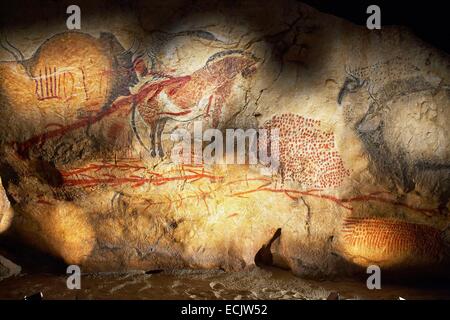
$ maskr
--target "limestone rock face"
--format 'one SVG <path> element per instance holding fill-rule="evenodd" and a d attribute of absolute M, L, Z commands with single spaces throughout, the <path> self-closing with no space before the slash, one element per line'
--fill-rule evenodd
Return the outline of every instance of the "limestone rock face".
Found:
<path fill-rule="evenodd" d="M 11 207 L 0 179 L 0 233 L 1 233 L 7 229 L 11 224 L 13 217 L 13 211 Z"/>
<path fill-rule="evenodd" d="M 388 270 L 448 271 L 449 251 L 450 141 L 450 57 L 420 41 L 402 27 L 386 27 L 374 32 L 320 12 L 299 2 L 286 0 L 278 3 L 234 2 L 234 6 L 212 3 L 185 8 L 175 0 L 153 8 L 146 0 L 116 14 L 118 19 L 102 19 L 94 15 L 85 16 L 81 32 L 62 31 L 50 24 L 41 27 L 38 35 L 20 30 L 7 30 L 8 39 L 24 57 L 13 60 L 7 51 L 0 52 L 0 173 L 15 213 L 9 230 L 30 245 L 82 267 L 82 271 L 119 271 L 139 269 L 196 268 L 248 269 L 255 266 L 255 255 L 304 277 L 354 273 L 374 263 Z M 176 132 L 194 134 L 199 127 L 226 135 L 226 129 L 276 129 L 278 139 L 260 137 L 259 146 L 279 146 L 270 156 L 279 156 L 279 167 L 272 173 L 266 164 L 205 163 L 201 153 L 208 150 L 211 135 L 189 154 L 183 153 L 184 164 L 176 163 L 173 156 L 181 154 Z M 1 228 L 5 229 L 7 216 L 2 208 Z"/>
<path fill-rule="evenodd" d="M 4 257 L 0 255 L 0 281 L 6 278 L 20 274 L 21 270 L 21 267 L 15 264 L 9 260 Z"/>

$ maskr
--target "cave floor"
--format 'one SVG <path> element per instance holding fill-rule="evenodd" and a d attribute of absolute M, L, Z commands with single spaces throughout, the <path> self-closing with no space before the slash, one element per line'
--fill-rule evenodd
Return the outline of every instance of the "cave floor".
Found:
<path fill-rule="evenodd" d="M 66 284 L 66 276 L 46 273 L 28 274 L 24 273 L 0 282 L 0 299 L 21 299 L 25 296 L 42 291 L 45 299 L 238 299 L 326 299 L 331 292 L 339 292 L 342 299 L 399 299 L 399 297 L 406 299 L 450 299 L 450 287 L 444 286 L 382 285 L 382 290 L 368 290 L 364 281 L 315 281 L 301 279 L 284 270 L 270 268 L 268 269 L 256 269 L 252 271 L 227 273 L 220 271 L 191 271 L 185 270 L 150 274 L 140 273 L 118 274 L 88 274 L 81 276 L 81 290 L 68 290 Z"/>

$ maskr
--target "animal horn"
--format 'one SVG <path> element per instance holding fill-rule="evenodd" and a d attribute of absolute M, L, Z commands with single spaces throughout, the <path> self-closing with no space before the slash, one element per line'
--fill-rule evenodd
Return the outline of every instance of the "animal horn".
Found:
<path fill-rule="evenodd" d="M 346 74 L 349 74 L 348 65 L 344 65 L 344 70 Z"/>
<path fill-rule="evenodd" d="M 130 48 L 126 50 L 120 54 L 121 56 L 129 54 L 129 53 L 133 54 L 134 53 L 139 49 L 140 45 L 140 41 L 135 37 L 134 36 L 133 42 Z"/>
<path fill-rule="evenodd" d="M 8 40 L 4 31 L 1 31 L 0 40 L 0 44 L 3 49 L 4 49 L 12 55 L 13 55 L 16 61 L 21 61 L 25 60 L 23 55 L 21 51 L 12 45 Z"/>

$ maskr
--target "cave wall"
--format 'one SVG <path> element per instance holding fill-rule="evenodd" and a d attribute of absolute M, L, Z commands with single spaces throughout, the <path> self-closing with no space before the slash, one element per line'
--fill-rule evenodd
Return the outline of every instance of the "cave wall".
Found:
<path fill-rule="evenodd" d="M 235 271 L 254 267 L 257 253 L 268 247 L 271 262 L 305 276 L 348 274 L 374 263 L 391 270 L 447 271 L 450 180 L 449 110 L 450 106 L 450 61 L 448 55 L 424 43 L 403 27 L 386 27 L 373 31 L 318 11 L 302 3 L 288 0 L 277 3 L 239 2 L 182 3 L 175 0 L 157 4 L 139 0 L 130 5 L 114 5 L 99 1 L 82 7 L 82 30 L 67 31 L 64 16 L 26 25 L 9 26 L 4 31 L 0 53 L 0 172 L 5 193 L 14 211 L 2 210 L 0 225 L 16 237 L 71 264 L 81 265 L 84 271 L 113 271 L 177 268 L 219 268 Z M 279 129 L 279 169 L 269 173 L 265 165 L 192 163 L 180 165 L 169 157 L 174 146 L 169 134 L 180 128 L 193 132 L 195 120 L 206 128 Z"/>

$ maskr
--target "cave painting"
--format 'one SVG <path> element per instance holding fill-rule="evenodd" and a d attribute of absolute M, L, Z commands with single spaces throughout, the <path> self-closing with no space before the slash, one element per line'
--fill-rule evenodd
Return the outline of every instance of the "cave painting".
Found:
<path fill-rule="evenodd" d="M 157 187 L 172 183 L 176 186 L 180 183 L 184 185 L 189 184 L 195 188 L 198 181 L 218 182 L 213 189 L 209 189 L 207 196 L 212 200 L 218 191 L 230 197 L 244 198 L 255 193 L 267 193 L 278 194 L 287 201 L 293 200 L 297 201 L 302 198 L 311 198 L 320 199 L 343 209 L 347 212 L 354 212 L 355 204 L 368 203 L 375 203 L 389 205 L 395 208 L 401 208 L 408 211 L 419 213 L 428 217 L 436 215 L 440 212 L 435 208 L 410 205 L 397 200 L 394 194 L 387 192 L 374 192 L 358 196 L 348 197 L 338 197 L 319 188 L 289 188 L 282 185 L 277 185 L 271 178 L 263 176 L 245 176 L 238 178 L 215 172 L 205 168 L 204 164 L 180 165 L 168 170 L 162 169 L 149 170 L 143 161 L 137 158 L 118 159 L 104 160 L 100 162 L 92 162 L 80 167 L 70 167 L 64 170 L 60 170 L 63 180 L 63 186 L 71 188 L 82 188 L 88 191 L 95 191 L 97 187 L 106 186 L 117 188 L 130 188 L 130 190 L 149 185 Z M 170 205 L 173 200 L 174 205 L 186 197 L 185 191 L 177 191 L 170 194 L 175 200 L 165 199 L 165 204 Z M 206 194 L 201 189 L 197 189 L 198 193 L 195 197 L 200 197 L 198 194 Z"/>
<path fill-rule="evenodd" d="M 375 264 L 383 267 L 398 267 L 406 262 L 417 267 L 423 267 L 429 265 L 431 261 L 436 264 L 442 262 L 446 250 L 441 231 L 435 228 L 425 225 L 410 223 L 399 220 L 378 218 L 349 218 L 344 221 L 342 229 L 342 243 L 348 256 L 357 264 L 367 266 L 371 264 Z M 383 248 L 383 250 L 376 250 L 379 248 Z"/>
<path fill-rule="evenodd" d="M 156 85 L 144 95 L 138 92 L 138 98 L 135 103 L 139 114 L 150 128 L 151 156 L 163 156 L 161 137 L 165 124 L 169 119 L 184 122 L 190 121 L 200 118 L 211 119 L 212 128 L 217 128 L 221 119 L 223 109 L 225 105 L 235 78 L 240 74 L 249 76 L 256 62 L 254 57 L 239 50 L 231 50 L 218 53 L 209 58 L 205 66 L 187 76 L 169 79 L 162 85 Z M 136 134 L 139 138 L 135 125 L 133 125 Z"/>
<path fill-rule="evenodd" d="M 312 188 L 331 188 L 340 186 L 345 178 L 349 176 L 350 172 L 344 165 L 343 161 L 336 147 L 333 132 L 321 129 L 319 120 L 310 119 L 294 114 L 284 114 L 275 116 L 263 125 L 266 129 L 277 128 L 281 131 L 279 132 L 280 140 L 279 142 L 280 148 L 279 152 L 280 168 L 282 179 L 292 180 L 300 183 L 302 186 Z"/>
<path fill-rule="evenodd" d="M 120 55 L 127 52 L 111 34 L 102 33 L 98 39 L 84 33 L 72 32 L 65 32 L 51 37 L 38 48 L 31 58 L 19 60 L 14 64 L 6 62 L 2 65 L 5 70 L 2 86 L 4 94 L 12 95 L 8 97 L 11 102 L 27 102 L 17 107 L 29 104 L 42 108 L 48 108 L 57 110 L 70 108 L 77 109 L 82 108 L 99 109 L 119 95 L 127 92 L 127 88 L 120 88 L 117 84 L 121 83 L 123 77 L 132 82 L 129 71 L 125 70 L 131 66 L 131 61 L 125 64 Z M 13 91 L 17 96 L 12 96 Z"/>
<path fill-rule="evenodd" d="M 105 161 L 98 163 L 91 163 L 85 166 L 65 171 L 61 171 L 64 185 L 70 187 L 75 187 L 79 186 L 85 188 L 93 187 L 101 185 L 107 185 L 116 186 L 127 185 L 133 188 L 139 187 L 145 184 L 151 184 L 157 186 L 170 182 L 183 181 L 187 182 L 194 181 L 205 178 L 214 181 L 219 181 L 223 179 L 223 176 L 217 175 L 200 167 L 185 165 L 176 170 L 171 170 L 164 172 L 158 172 L 147 169 L 139 159 L 122 159 L 111 162 Z"/>
<path fill-rule="evenodd" d="M 372 261 L 405 264 L 413 256 L 425 264 L 439 260 L 443 250 L 439 231 L 417 224 L 381 219 L 347 218 L 359 215 L 366 205 L 423 218 L 435 218 L 440 212 L 434 203 L 419 203 L 400 197 L 391 189 L 373 186 L 363 190 L 351 190 L 351 163 L 346 163 L 336 142 L 335 133 L 321 121 L 304 114 L 273 111 L 266 122 L 256 124 L 259 128 L 279 130 L 279 171 L 276 177 L 262 174 L 250 166 L 234 167 L 177 164 L 164 162 L 169 150 L 163 150 L 162 136 L 169 123 L 182 126 L 199 120 L 210 128 L 225 129 L 229 116 L 237 114 L 245 103 L 235 103 L 235 88 L 248 78 L 253 79 L 260 67 L 258 59 L 250 51 L 221 48 L 188 72 L 176 70 L 159 70 L 155 59 L 150 66 L 133 47 L 126 51 L 112 34 L 102 33 L 99 39 L 82 33 L 70 32 L 51 37 L 35 53 L 31 59 L 18 61 L 19 72 L 4 72 L 1 90 L 13 107 L 38 107 L 31 111 L 70 109 L 68 116 L 44 121 L 43 127 L 16 137 L 6 145 L 14 147 L 24 164 L 45 161 L 58 179 L 58 184 L 42 182 L 49 190 L 20 205 L 44 206 L 48 209 L 64 207 L 66 203 L 77 202 L 77 210 L 94 221 L 94 228 L 101 229 L 104 221 L 120 220 L 125 226 L 138 219 L 156 230 L 162 225 L 162 235 L 156 242 L 176 239 L 172 234 L 179 223 L 199 213 L 203 215 L 198 221 L 216 221 L 223 217 L 237 221 L 248 215 L 255 221 L 265 214 L 258 205 L 277 210 L 273 205 L 278 203 L 289 215 L 291 209 L 306 208 L 306 223 L 309 237 L 316 203 L 324 206 L 331 216 L 345 219 L 339 232 L 345 255 L 358 266 Z M 410 77 L 387 84 L 374 78 L 382 66 L 376 67 L 349 71 L 337 99 L 340 105 L 360 88 L 367 88 L 372 100 L 368 112 L 355 126 L 364 145 L 370 152 L 375 142 L 369 139 L 377 130 L 377 139 L 383 135 L 383 121 L 372 121 L 383 117 L 381 110 L 395 97 L 435 89 L 427 80 L 411 75 L 410 68 L 403 73 Z M 138 268 L 152 266 L 153 261 L 145 260 L 150 240 L 157 237 L 146 229 L 136 239 L 139 262 L 124 261 L 124 265 Z M 100 251 L 128 242 L 128 234 L 112 239 L 98 231 Z M 79 152 L 61 159 L 52 157 L 45 147 L 64 150 L 59 152 L 68 154 L 81 142 L 86 143 L 87 156 Z M 132 147 L 131 139 L 140 144 L 151 157 L 145 157 Z M 194 36 L 218 42 L 212 34 L 203 32 Z M 270 136 L 258 142 L 269 149 Z M 383 66 L 390 70 L 398 65 L 395 60 Z M 116 147 L 106 148 L 102 135 Z M 123 135 L 125 144 L 116 144 Z M 105 209 L 104 204 L 109 202 L 112 208 Z M 446 166 L 436 160 L 433 165 Z M 125 158 L 123 148 L 130 154 Z M 154 58 L 149 47 L 148 56 Z M 171 227 L 166 230 L 166 219 Z M 384 251 L 377 250 L 381 245 Z"/>
<path fill-rule="evenodd" d="M 167 120 L 185 122 L 198 118 L 209 121 L 212 127 L 216 127 L 220 124 L 221 113 L 234 81 L 238 75 L 247 76 L 253 73 L 257 59 L 250 54 L 239 50 L 229 50 L 220 52 L 210 57 L 204 66 L 188 75 L 174 76 L 159 73 L 152 79 L 139 84 L 132 90 L 121 87 L 120 92 L 127 93 L 119 96 L 112 90 L 109 97 L 114 97 L 110 105 L 103 106 L 100 110 L 66 125 L 49 124 L 47 130 L 24 141 L 13 143 L 20 155 L 27 156 L 30 148 L 42 146 L 48 141 L 91 126 L 115 115 L 116 121 L 131 116 L 131 127 L 135 126 L 133 119 L 139 115 L 151 129 L 151 155 L 162 155 L 161 133 Z M 434 208 L 425 208 L 406 204 L 389 195 L 378 192 L 347 198 L 342 198 L 324 194 L 322 190 L 338 188 L 350 174 L 350 170 L 346 168 L 337 148 L 333 132 L 322 128 L 321 121 L 294 114 L 287 113 L 275 116 L 261 127 L 268 129 L 277 127 L 280 131 L 280 174 L 283 180 L 291 180 L 301 185 L 300 189 L 289 189 L 274 187 L 266 182 L 255 189 L 244 190 L 236 193 L 237 196 L 258 192 L 273 192 L 282 194 L 291 199 L 297 199 L 304 196 L 323 199 L 330 201 L 347 210 L 354 210 L 349 204 L 356 202 L 370 201 L 390 204 L 431 216 L 436 213 Z M 195 172 L 193 176 L 171 177 L 161 177 L 161 173 L 147 174 L 143 177 L 134 175 L 128 176 L 119 175 L 109 172 L 99 176 L 88 176 L 84 172 L 82 177 L 65 172 L 64 177 L 66 187 L 109 185 L 113 186 L 130 185 L 136 187 L 148 184 L 157 185 L 169 181 L 193 181 L 203 177 L 220 179 L 213 175 Z M 110 73 L 125 76 L 117 81 L 123 85 L 124 79 L 129 79 L 130 70 L 142 76 L 146 74 L 146 68 L 132 60 L 132 52 L 122 51 L 120 55 L 122 68 L 128 67 L 127 71 Z M 124 120 L 108 126 L 107 135 L 114 139 L 120 131 L 124 129 Z M 88 171 L 101 173 L 105 166 L 89 164 Z M 116 164 L 110 170 L 118 170 L 123 174 L 122 168 Z M 102 36 L 111 42 L 111 34 Z M 39 91 L 45 87 L 38 82 Z M 133 84 L 135 78 L 132 77 L 128 85 Z M 138 140 L 140 135 L 134 130 Z M 53 75 L 48 71 L 46 77 Z M 54 77 L 51 83 L 55 86 Z"/>
<path fill-rule="evenodd" d="M 57 71 L 56 67 L 52 68 L 45 67 L 45 71 L 39 70 L 39 76 L 34 78 L 35 84 L 35 92 L 38 100 L 53 99 L 66 99 L 73 95 L 74 85 L 74 80 L 75 78 L 72 72 L 62 71 Z M 85 86 L 83 85 L 85 91 Z"/>
<path fill-rule="evenodd" d="M 348 125 L 353 127 L 360 138 L 373 163 L 373 168 L 382 176 L 389 177 L 401 189 L 405 192 L 410 192 L 415 189 L 417 185 L 422 186 L 436 194 L 442 211 L 450 198 L 450 164 L 447 159 L 449 155 L 448 141 L 443 130 L 450 118 L 448 111 L 450 91 L 450 86 L 442 79 L 425 72 L 403 57 L 394 58 L 364 67 L 347 68 L 344 82 L 338 94 L 337 101 L 342 106 L 346 98 L 350 98 L 354 95 L 361 95 L 365 90 L 369 97 L 369 104 L 366 111 L 361 118 L 347 119 Z M 425 147 L 430 144 L 435 144 L 441 147 L 432 152 Z M 415 129 L 415 134 L 410 134 L 412 125 Z M 431 114 L 431 116 L 422 116 L 422 113 Z"/>
<path fill-rule="evenodd" d="M 58 69 L 45 66 L 40 69 L 40 59 L 34 69 L 39 70 L 39 75 L 33 78 L 35 82 L 34 90 L 37 100 L 58 100 L 62 97 L 80 97 L 84 102 L 77 106 L 93 110 L 86 116 L 82 116 L 67 125 L 52 123 L 47 126 L 48 130 L 21 142 L 13 142 L 14 146 L 22 156 L 27 156 L 30 148 L 36 146 L 41 146 L 50 139 L 60 137 L 76 130 L 88 127 L 113 114 L 120 113 L 120 117 L 126 116 L 133 110 L 131 117 L 131 126 L 139 142 L 149 151 L 152 156 L 163 156 L 161 137 L 165 124 L 169 119 L 181 122 L 187 122 L 200 118 L 209 122 L 211 126 L 217 127 L 223 119 L 223 110 L 235 79 L 239 75 L 246 77 L 253 73 L 257 58 L 241 50 L 225 50 L 217 53 L 210 57 L 204 66 L 191 74 L 179 76 L 163 75 L 159 74 L 139 83 L 135 87 L 131 88 L 136 78 L 129 76 L 130 71 L 144 77 L 147 69 L 142 66 L 142 60 L 131 62 L 132 53 L 124 63 L 124 53 L 120 53 L 122 64 L 127 67 L 125 71 L 107 72 L 100 72 L 94 80 L 93 75 L 87 76 L 82 68 L 78 68 L 81 81 L 77 86 L 73 74 L 74 67 Z M 150 148 L 146 147 L 140 136 L 136 127 L 137 114 L 141 117 L 150 130 Z M 103 94 L 101 103 L 97 102 L 93 104 L 87 102 L 96 90 Z M 112 137 L 123 128 L 123 124 L 115 123 L 108 131 Z M 107 84 L 101 84 L 107 80 L 112 83 L 118 83 L 122 87 L 114 86 L 108 92 L 101 89 Z M 59 42 L 53 40 L 53 50 L 47 51 L 58 51 Z M 124 85 L 124 80 L 128 78 L 132 93 Z M 74 86 L 81 90 L 78 94 L 68 94 L 73 91 Z M 88 90 L 88 83 L 92 83 L 96 79 L 96 83 L 89 85 L 94 88 Z M 77 37 L 81 34 L 75 33 L 68 33 Z M 42 47 L 37 52 L 42 56 Z M 63 38 L 72 36 L 58 36 Z M 107 101 L 111 101 L 108 106 Z"/>

